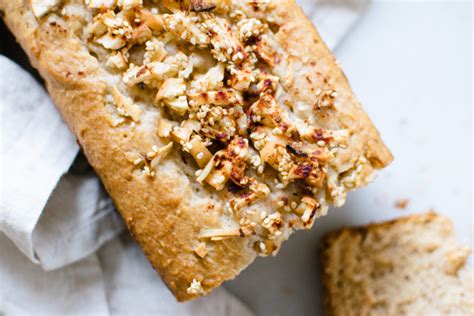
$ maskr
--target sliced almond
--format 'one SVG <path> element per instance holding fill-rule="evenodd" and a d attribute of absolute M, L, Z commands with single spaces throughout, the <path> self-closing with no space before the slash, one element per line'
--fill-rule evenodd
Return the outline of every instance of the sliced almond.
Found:
<path fill-rule="evenodd" d="M 159 137 L 163 137 L 166 138 L 171 136 L 171 133 L 176 124 L 176 123 L 173 122 L 166 119 L 160 119 L 159 124 L 158 122 L 157 134 Z"/>
<path fill-rule="evenodd" d="M 163 99 L 171 99 L 184 95 L 184 94 L 186 90 L 186 84 L 183 78 L 170 78 L 165 81 L 160 88 L 156 96 L 155 101 L 155 102 L 159 101 Z"/>
<path fill-rule="evenodd" d="M 194 158 L 199 167 L 200 168 L 204 168 L 210 160 L 212 158 L 212 154 L 207 148 L 202 141 L 201 137 L 197 136 L 195 136 L 188 142 L 192 146 L 189 150 L 189 152 Z"/>
<path fill-rule="evenodd" d="M 238 228 L 228 229 L 223 228 L 217 229 L 208 229 L 203 231 L 199 234 L 199 238 L 203 239 L 208 238 L 227 238 L 239 236 L 242 234 Z"/>
<path fill-rule="evenodd" d="M 173 143 L 171 142 L 166 145 L 158 149 L 155 156 L 151 162 L 150 164 L 153 169 L 155 169 L 159 164 L 171 151 L 173 147 Z"/>
<path fill-rule="evenodd" d="M 221 168 L 223 169 L 212 169 L 209 175 L 206 179 L 206 183 L 207 183 L 213 187 L 218 191 L 222 190 L 225 186 L 227 182 L 229 179 L 229 174 L 225 168 Z"/>
<path fill-rule="evenodd" d="M 208 251 L 205 243 L 203 242 L 201 242 L 194 250 L 194 251 L 200 258 L 204 258 L 208 253 Z"/>
<path fill-rule="evenodd" d="M 96 40 L 97 43 L 102 45 L 104 48 L 112 50 L 118 50 L 124 47 L 127 43 L 123 36 L 118 35 L 114 35 L 111 33 L 106 33 L 106 34 Z"/>
<path fill-rule="evenodd" d="M 164 30 L 164 23 L 162 17 L 159 15 L 152 14 L 150 11 L 143 9 L 139 11 L 139 17 L 140 15 L 142 21 L 152 30 L 158 32 L 160 32 Z"/>
<path fill-rule="evenodd" d="M 179 115 L 184 115 L 189 109 L 189 108 L 186 96 L 181 96 L 176 98 L 170 99 L 165 99 L 164 102 L 169 108 Z"/>
<path fill-rule="evenodd" d="M 132 118 L 133 121 L 138 122 L 143 112 L 137 105 L 133 103 L 132 99 L 124 95 L 118 90 L 117 86 L 112 87 L 112 95 L 119 114 Z"/>

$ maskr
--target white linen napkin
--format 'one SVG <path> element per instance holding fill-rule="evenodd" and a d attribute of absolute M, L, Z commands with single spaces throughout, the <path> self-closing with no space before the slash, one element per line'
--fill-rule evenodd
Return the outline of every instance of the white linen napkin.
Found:
<path fill-rule="evenodd" d="M 123 225 L 102 188 L 98 178 L 89 173 L 76 175 L 70 174 L 65 175 L 78 153 L 78 146 L 73 135 L 63 121 L 44 90 L 31 76 L 5 57 L 0 56 L 0 103 L 2 122 L 1 130 L 2 152 L 0 164 L 1 168 L 0 231 L 4 232 L 31 261 L 41 264 L 45 270 L 49 270 L 64 266 L 80 259 L 95 251 L 101 245 L 122 230 Z"/>
<path fill-rule="evenodd" d="M 126 315 L 197 316 L 219 315 L 234 316 L 252 316 L 253 314 L 247 307 L 221 287 L 209 295 L 198 300 L 185 303 L 178 303 L 157 275 L 141 251 L 126 233 L 110 242 L 98 254 L 93 254 L 75 263 L 53 271 L 45 271 L 38 265 L 26 259 L 10 240 L 0 233 L 0 251 L 1 255 L 0 274 L 0 315 L 46 315 L 50 316 L 77 315 Z"/>
<path fill-rule="evenodd" d="M 13 241 L 18 250 L 0 233 L 0 314 L 27 314 L 35 312 L 48 315 L 81 314 L 114 314 L 205 315 L 251 315 L 248 309 L 222 288 L 205 298 L 186 304 L 177 304 L 135 244 L 131 242 L 128 235 L 112 239 L 123 230 L 124 226 L 103 189 L 98 179 L 88 167 L 78 167 L 81 159 L 74 164 L 72 173 L 70 167 L 78 153 L 78 146 L 44 90 L 31 76 L 6 58 L 0 55 L 0 124 L 0 143 L 1 147 L 0 166 L 0 231 Z M 334 49 L 366 7 L 368 0 L 299 0 L 300 4 L 313 22 L 330 48 Z M 32 263 L 19 255 L 19 248 Z M 112 238 L 110 243 L 97 252 L 99 248 Z"/>
<path fill-rule="evenodd" d="M 103 277 L 100 265 L 96 255 L 89 256 L 75 263 L 54 271 L 46 272 L 38 265 L 33 263 L 25 258 L 9 239 L 0 233 L 0 252 L 1 256 L 0 267 L 0 315 L 46 315 L 50 316 L 63 315 L 109 315 L 109 310 L 104 289 Z"/>

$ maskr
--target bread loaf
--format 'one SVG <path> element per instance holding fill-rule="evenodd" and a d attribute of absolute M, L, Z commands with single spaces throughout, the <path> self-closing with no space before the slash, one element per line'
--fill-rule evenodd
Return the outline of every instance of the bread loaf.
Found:
<path fill-rule="evenodd" d="M 293 1 L 167 0 L 159 1 L 121 0 L 0 0 L 0 8 L 4 19 L 41 74 L 54 101 L 123 217 L 131 233 L 178 300 L 188 300 L 209 292 L 224 281 L 233 278 L 257 256 L 276 254 L 281 244 L 294 230 L 310 228 L 315 218 L 326 213 L 329 205 L 342 206 L 348 191 L 364 185 L 373 179 L 375 172 L 388 164 L 392 158 L 372 123 L 354 96 L 340 67 L 312 25 Z"/>

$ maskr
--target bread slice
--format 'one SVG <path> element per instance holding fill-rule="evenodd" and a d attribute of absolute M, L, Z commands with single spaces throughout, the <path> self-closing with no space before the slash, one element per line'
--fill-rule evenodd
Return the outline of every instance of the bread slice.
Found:
<path fill-rule="evenodd" d="M 233 278 L 258 255 L 274 254 L 294 230 L 310 228 L 316 217 L 326 214 L 329 205 L 343 205 L 347 192 L 368 183 L 392 158 L 372 123 L 354 96 L 342 71 L 312 25 L 294 1 L 166 0 L 0 0 L 0 9 L 6 22 L 45 80 L 49 91 L 60 112 L 76 136 L 90 163 L 100 177 L 132 234 L 178 300 L 188 300 L 208 292 L 226 280 Z"/>
<path fill-rule="evenodd" d="M 446 218 L 435 213 L 427 213 L 357 228 L 346 228 L 329 234 L 322 241 L 321 259 L 323 268 L 322 278 L 325 295 L 325 315 L 358 315 L 473 315 L 474 303 L 473 270 L 465 264 L 471 251 L 468 247 L 464 247 L 456 240 L 451 222 Z"/>

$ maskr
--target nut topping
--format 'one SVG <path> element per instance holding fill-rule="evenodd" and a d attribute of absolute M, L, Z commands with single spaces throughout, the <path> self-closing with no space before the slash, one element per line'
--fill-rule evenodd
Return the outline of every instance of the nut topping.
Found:
<path fill-rule="evenodd" d="M 284 89 L 295 75 L 296 60 L 288 59 L 275 34 L 278 25 L 272 18 L 273 3 L 269 1 L 232 2 L 225 0 L 154 1 L 130 0 L 86 0 L 86 5 L 94 16 L 84 31 L 90 46 L 113 74 L 119 74 L 123 80 L 112 88 L 109 108 L 118 125 L 128 123 L 139 128 L 141 124 L 150 124 L 150 117 L 159 114 L 155 136 L 164 146 L 155 146 L 147 152 L 136 151 L 125 153 L 134 170 L 140 169 L 153 182 L 159 175 L 159 165 L 173 149 L 182 151 L 180 156 L 187 161 L 187 168 L 194 167 L 195 179 L 203 188 L 227 201 L 222 212 L 240 224 L 239 228 L 215 228 L 202 231 L 199 238 L 214 242 L 236 237 L 254 238 L 254 248 L 261 256 L 277 252 L 279 243 L 294 229 L 310 227 L 316 217 L 327 211 L 326 198 L 338 205 L 343 203 L 347 189 L 356 185 L 367 171 L 367 160 L 363 157 L 342 171 L 331 164 L 333 158 L 344 152 L 349 140 L 349 132 L 345 129 L 325 130 L 313 118 L 331 114 L 341 97 L 327 84 L 314 93 L 314 100 L 292 104 Z M 42 1 L 45 7 L 36 7 L 36 11 L 41 17 L 60 3 L 56 0 Z M 205 243 L 199 243 L 194 251 L 199 258 L 205 258 L 208 250 Z M 187 292 L 197 295 L 203 291 L 199 281 L 193 280 Z M 283 60 L 290 63 L 284 67 L 279 65 Z M 343 179 L 338 178 L 343 171 L 345 175 Z"/>

